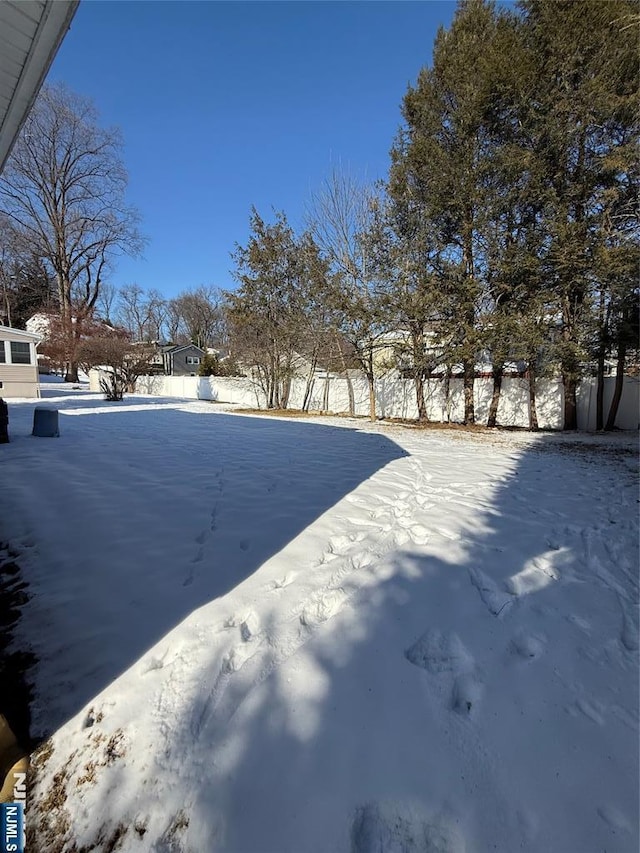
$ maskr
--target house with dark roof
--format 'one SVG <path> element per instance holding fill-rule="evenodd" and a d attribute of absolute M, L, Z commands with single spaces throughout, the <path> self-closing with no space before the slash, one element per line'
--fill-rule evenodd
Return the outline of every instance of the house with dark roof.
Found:
<path fill-rule="evenodd" d="M 198 374 L 198 370 L 206 351 L 196 345 L 191 344 L 165 346 L 161 348 L 163 367 L 165 375 L 182 376 L 194 376 Z"/>

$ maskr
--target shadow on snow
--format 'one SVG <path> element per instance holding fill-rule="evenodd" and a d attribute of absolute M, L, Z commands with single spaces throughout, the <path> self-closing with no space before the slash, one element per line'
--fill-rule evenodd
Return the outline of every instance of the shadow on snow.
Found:
<path fill-rule="evenodd" d="M 231 591 L 334 504 L 405 451 L 387 438 L 338 427 L 227 415 L 199 415 L 151 404 L 148 412 L 132 412 L 146 401 L 135 399 L 114 405 L 83 399 L 65 401 L 60 408 L 60 439 L 33 439 L 29 434 L 33 404 L 11 405 L 11 443 L 2 449 L 3 501 L 26 507 L 22 518 L 6 510 L 0 534 L 20 552 L 23 580 L 29 581 L 32 599 L 24 605 L 19 631 L 39 659 L 40 707 L 36 717 L 47 719 L 44 734 L 54 731 L 195 609 Z M 74 414 L 77 409 L 99 408 L 95 414 Z"/>

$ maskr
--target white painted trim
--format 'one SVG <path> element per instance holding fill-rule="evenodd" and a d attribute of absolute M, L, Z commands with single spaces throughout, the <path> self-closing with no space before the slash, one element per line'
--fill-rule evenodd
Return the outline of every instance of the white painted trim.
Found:
<path fill-rule="evenodd" d="M 4 334 L 13 335 L 24 338 L 38 345 L 43 339 L 41 335 L 22 330 L 0 325 L 0 337 Z"/>
<path fill-rule="evenodd" d="M 47 0 L 43 4 L 37 29 L 32 40 L 18 80 L 15 86 L 4 87 L 3 93 L 9 100 L 9 106 L 0 113 L 0 172 L 1 172 L 14 144 L 23 123 L 31 108 L 60 45 L 70 26 L 80 0 Z M 10 4 L 2 4 L 8 7 L 5 11 L 5 15 L 11 11 Z M 17 8 L 14 14 L 20 16 L 19 4 L 15 4 Z"/>

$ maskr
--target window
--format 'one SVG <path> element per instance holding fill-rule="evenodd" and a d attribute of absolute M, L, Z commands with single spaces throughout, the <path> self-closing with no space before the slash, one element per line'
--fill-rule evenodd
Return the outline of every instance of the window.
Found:
<path fill-rule="evenodd" d="M 5 348 L 5 342 L 2 340 L 0 340 L 0 364 L 2 364 L 6 363 Z"/>
<path fill-rule="evenodd" d="M 11 362 L 14 364 L 31 364 L 30 344 L 26 343 L 11 341 L 10 345 L 11 349 Z"/>
<path fill-rule="evenodd" d="M 200 357 L 188 356 L 186 358 L 186 363 L 192 365 L 199 365 L 200 363 Z"/>

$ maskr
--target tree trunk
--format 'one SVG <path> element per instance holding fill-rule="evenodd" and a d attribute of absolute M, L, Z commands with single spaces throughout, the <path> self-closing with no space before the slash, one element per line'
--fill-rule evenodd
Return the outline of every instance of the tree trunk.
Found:
<path fill-rule="evenodd" d="M 604 418 L 604 382 L 606 351 L 607 346 L 606 337 L 606 330 L 608 326 L 608 322 L 609 310 L 605 315 L 604 302 L 604 292 L 601 290 L 599 310 L 599 338 L 596 381 L 597 382 L 596 405 L 596 430 L 600 432 L 603 428 Z"/>
<path fill-rule="evenodd" d="M 376 409 L 375 386 L 375 379 L 372 375 L 367 375 L 367 379 L 369 388 L 369 398 L 370 420 L 375 423 L 376 420 Z"/>
<path fill-rule="evenodd" d="M 73 362 L 68 362 L 66 367 L 64 382 L 77 383 L 79 382 L 78 371 L 78 364 Z"/>
<path fill-rule="evenodd" d="M 370 420 L 375 423 L 376 420 L 376 409 L 375 386 L 375 378 L 373 362 L 373 351 L 370 347 L 367 357 L 367 378 L 369 389 L 369 396 Z"/>
<path fill-rule="evenodd" d="M 287 357 L 287 362 L 285 366 L 283 375 L 281 375 L 281 379 L 279 391 L 279 408 L 284 409 L 288 408 L 289 399 L 291 391 L 292 379 L 291 357 Z"/>
<path fill-rule="evenodd" d="M 307 411 L 309 406 L 311 395 L 314 384 L 314 377 L 317 365 L 317 353 L 314 352 L 312 359 L 311 366 L 307 379 L 303 401 L 302 410 Z"/>
<path fill-rule="evenodd" d="M 287 409 L 288 405 L 291 387 L 291 377 L 287 377 L 283 380 L 279 408 L 283 409 Z"/>
<path fill-rule="evenodd" d="M 314 382 L 313 373 L 310 373 L 307 379 L 304 396 L 303 398 L 302 409 L 304 411 L 308 411 L 312 392 L 314 386 Z"/>
<path fill-rule="evenodd" d="M 349 414 L 354 417 L 355 414 L 355 397 L 353 388 L 353 384 L 350 376 L 347 371 L 345 374 L 346 379 L 348 396 L 349 402 Z"/>
<path fill-rule="evenodd" d="M 499 405 L 504 369 L 501 365 L 500 367 L 494 367 L 493 376 L 493 390 L 487 424 L 488 427 L 492 428 L 496 427 L 497 415 Z"/>
<path fill-rule="evenodd" d="M 268 391 L 267 408 L 272 409 L 276 407 L 277 376 L 275 366 L 272 360 L 270 375 L 268 378 Z"/>
<path fill-rule="evenodd" d="M 463 362 L 464 374 L 464 425 L 473 425 L 475 421 L 474 394 L 474 382 L 475 366 L 474 362 L 467 361 Z"/>
<path fill-rule="evenodd" d="M 444 382 L 444 399 L 446 422 L 450 422 L 450 392 L 451 370 L 449 366 L 447 366 L 445 371 Z"/>
<path fill-rule="evenodd" d="M 618 348 L 618 353 L 614 391 L 605 428 L 606 432 L 615 429 L 615 423 L 623 389 L 624 377 L 624 371 L 626 356 L 626 343 L 620 340 Z"/>
<path fill-rule="evenodd" d="M 577 380 L 572 376 L 563 375 L 564 397 L 564 419 L 563 430 L 577 430 Z"/>
<path fill-rule="evenodd" d="M 528 382 L 529 398 L 529 429 L 532 431 L 538 431 L 538 423 L 536 403 L 536 375 L 535 364 L 530 363 L 529 368 L 529 378 Z"/>
<path fill-rule="evenodd" d="M 424 387 L 425 371 L 424 367 L 425 355 L 425 351 L 424 328 L 423 323 L 414 322 L 409 323 L 410 327 L 413 367 L 413 372 L 419 423 L 425 423 L 429 421 L 425 402 Z"/>
<path fill-rule="evenodd" d="M 418 421 L 421 423 L 427 423 L 429 420 L 427 412 L 424 394 L 424 379 L 422 371 L 417 371 L 414 376 L 418 414 Z"/>
<path fill-rule="evenodd" d="M 564 407 L 563 430 L 577 430 L 577 386 L 578 366 L 574 352 L 572 351 L 575 335 L 574 307 L 572 310 L 572 302 L 566 295 L 563 301 L 563 321 L 562 340 L 567 348 L 565 352 L 561 366 L 561 372 L 564 389 Z"/>
<path fill-rule="evenodd" d="M 603 428 L 604 418 L 604 377 L 605 359 L 603 350 L 598 356 L 596 380 L 597 385 L 596 402 L 596 430 L 600 432 Z"/>

